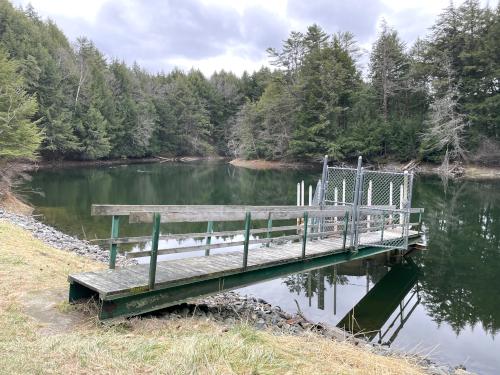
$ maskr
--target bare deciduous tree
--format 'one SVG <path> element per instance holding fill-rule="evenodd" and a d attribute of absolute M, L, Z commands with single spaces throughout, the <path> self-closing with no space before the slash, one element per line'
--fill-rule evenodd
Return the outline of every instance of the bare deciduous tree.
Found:
<path fill-rule="evenodd" d="M 430 106 L 429 117 L 426 122 L 427 130 L 422 136 L 422 140 L 424 151 L 429 152 L 441 151 L 445 149 L 451 160 L 461 160 L 466 158 L 466 150 L 464 146 L 464 131 L 468 124 L 466 117 L 457 111 L 457 104 L 458 92 L 455 87 L 450 87 L 444 96 L 435 100 Z"/>

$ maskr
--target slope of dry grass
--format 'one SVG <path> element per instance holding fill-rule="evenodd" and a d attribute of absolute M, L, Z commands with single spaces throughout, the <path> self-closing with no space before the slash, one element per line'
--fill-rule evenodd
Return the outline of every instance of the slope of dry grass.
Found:
<path fill-rule="evenodd" d="M 80 308 L 76 309 L 64 303 L 67 286 L 67 273 L 101 268 L 103 265 L 45 245 L 20 228 L 0 220 L 0 373 L 11 374 L 63 373 L 80 374 L 114 374 L 119 373 L 160 374 L 422 374 L 420 368 L 404 359 L 378 356 L 363 348 L 358 348 L 350 344 L 328 340 L 312 334 L 301 336 L 278 335 L 239 324 L 228 329 L 212 321 L 194 318 L 176 320 L 146 319 L 135 319 L 111 326 L 100 324 L 87 312 Z"/>

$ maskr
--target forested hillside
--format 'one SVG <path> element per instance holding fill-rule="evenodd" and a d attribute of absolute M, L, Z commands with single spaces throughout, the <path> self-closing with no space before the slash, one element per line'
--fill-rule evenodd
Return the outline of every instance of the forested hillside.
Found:
<path fill-rule="evenodd" d="M 197 70 L 151 74 L 138 66 L 107 59 L 88 38 L 69 41 L 53 22 L 42 20 L 32 8 L 16 9 L 7 0 L 0 0 L 0 138 L 8 132 L 15 134 L 29 118 L 41 132 L 29 128 L 32 135 L 11 137 L 2 147 L 26 142 L 29 149 L 42 138 L 39 154 L 46 159 L 92 160 L 106 158 L 189 155 L 219 155 L 247 158 L 282 159 L 315 159 L 327 153 L 337 160 L 348 160 L 361 153 L 365 158 L 404 160 L 416 158 L 440 162 L 447 150 L 451 159 L 464 159 L 492 164 L 500 160 L 500 47 L 500 9 L 481 8 L 479 1 L 469 0 L 459 7 L 451 6 L 443 11 L 428 34 L 411 46 L 405 45 L 394 29 L 384 23 L 370 52 L 369 65 L 364 75 L 359 64 L 361 53 L 355 36 L 347 31 L 329 35 L 319 25 L 312 25 L 304 32 L 292 32 L 282 45 L 267 50 L 274 69 L 263 68 L 239 77 L 229 72 L 220 71 L 207 78 Z M 19 124 L 9 116 L 9 99 L 5 95 L 2 72 L 14 69 L 19 77 L 8 84 L 16 86 L 29 107 Z"/>

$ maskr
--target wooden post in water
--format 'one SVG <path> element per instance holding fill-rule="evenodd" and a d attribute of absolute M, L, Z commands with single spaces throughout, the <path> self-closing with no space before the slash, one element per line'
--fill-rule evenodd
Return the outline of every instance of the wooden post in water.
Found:
<path fill-rule="evenodd" d="M 211 234 L 213 231 L 213 221 L 208 221 L 207 228 L 207 234 Z M 207 236 L 206 243 L 208 245 L 212 244 L 211 243 L 211 235 Z M 208 246 L 206 250 L 205 251 L 205 256 L 209 256 L 210 254 L 210 247 Z"/>
<path fill-rule="evenodd" d="M 154 213 L 153 218 L 153 227 L 152 240 L 150 260 L 149 275 L 149 288 L 150 290 L 154 289 L 157 262 L 158 248 L 160 228 L 160 221 L 161 217 L 160 213 Z"/>
<path fill-rule="evenodd" d="M 308 200 L 309 206 L 312 206 L 313 195 L 312 186 L 313 185 L 309 185 L 309 202 Z"/>
<path fill-rule="evenodd" d="M 111 237 L 110 251 L 109 262 L 109 268 L 111 269 L 115 269 L 116 259 L 118 247 L 118 244 L 114 243 L 113 244 L 113 239 L 118 238 L 119 234 L 119 216 L 112 216 Z"/>
<path fill-rule="evenodd" d="M 243 269 L 246 270 L 247 268 L 248 259 L 249 241 L 250 234 L 251 220 L 251 214 L 250 212 L 246 212 L 245 218 L 244 239 L 243 260 Z"/>

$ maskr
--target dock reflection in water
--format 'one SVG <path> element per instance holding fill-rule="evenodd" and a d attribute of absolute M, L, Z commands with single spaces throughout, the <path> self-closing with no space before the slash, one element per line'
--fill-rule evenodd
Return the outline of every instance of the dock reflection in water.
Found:
<path fill-rule="evenodd" d="M 314 321 L 326 322 L 339 327 L 373 342 L 389 345 L 393 342 L 420 302 L 418 279 L 419 269 L 411 257 L 388 256 L 390 254 L 383 254 L 375 257 L 322 268 L 305 273 L 291 275 L 285 278 L 245 288 L 241 292 L 264 296 L 270 303 L 277 304 L 289 311 L 296 311 L 298 306 L 306 317 Z M 283 299 L 282 287 L 288 288 L 288 299 Z"/>

